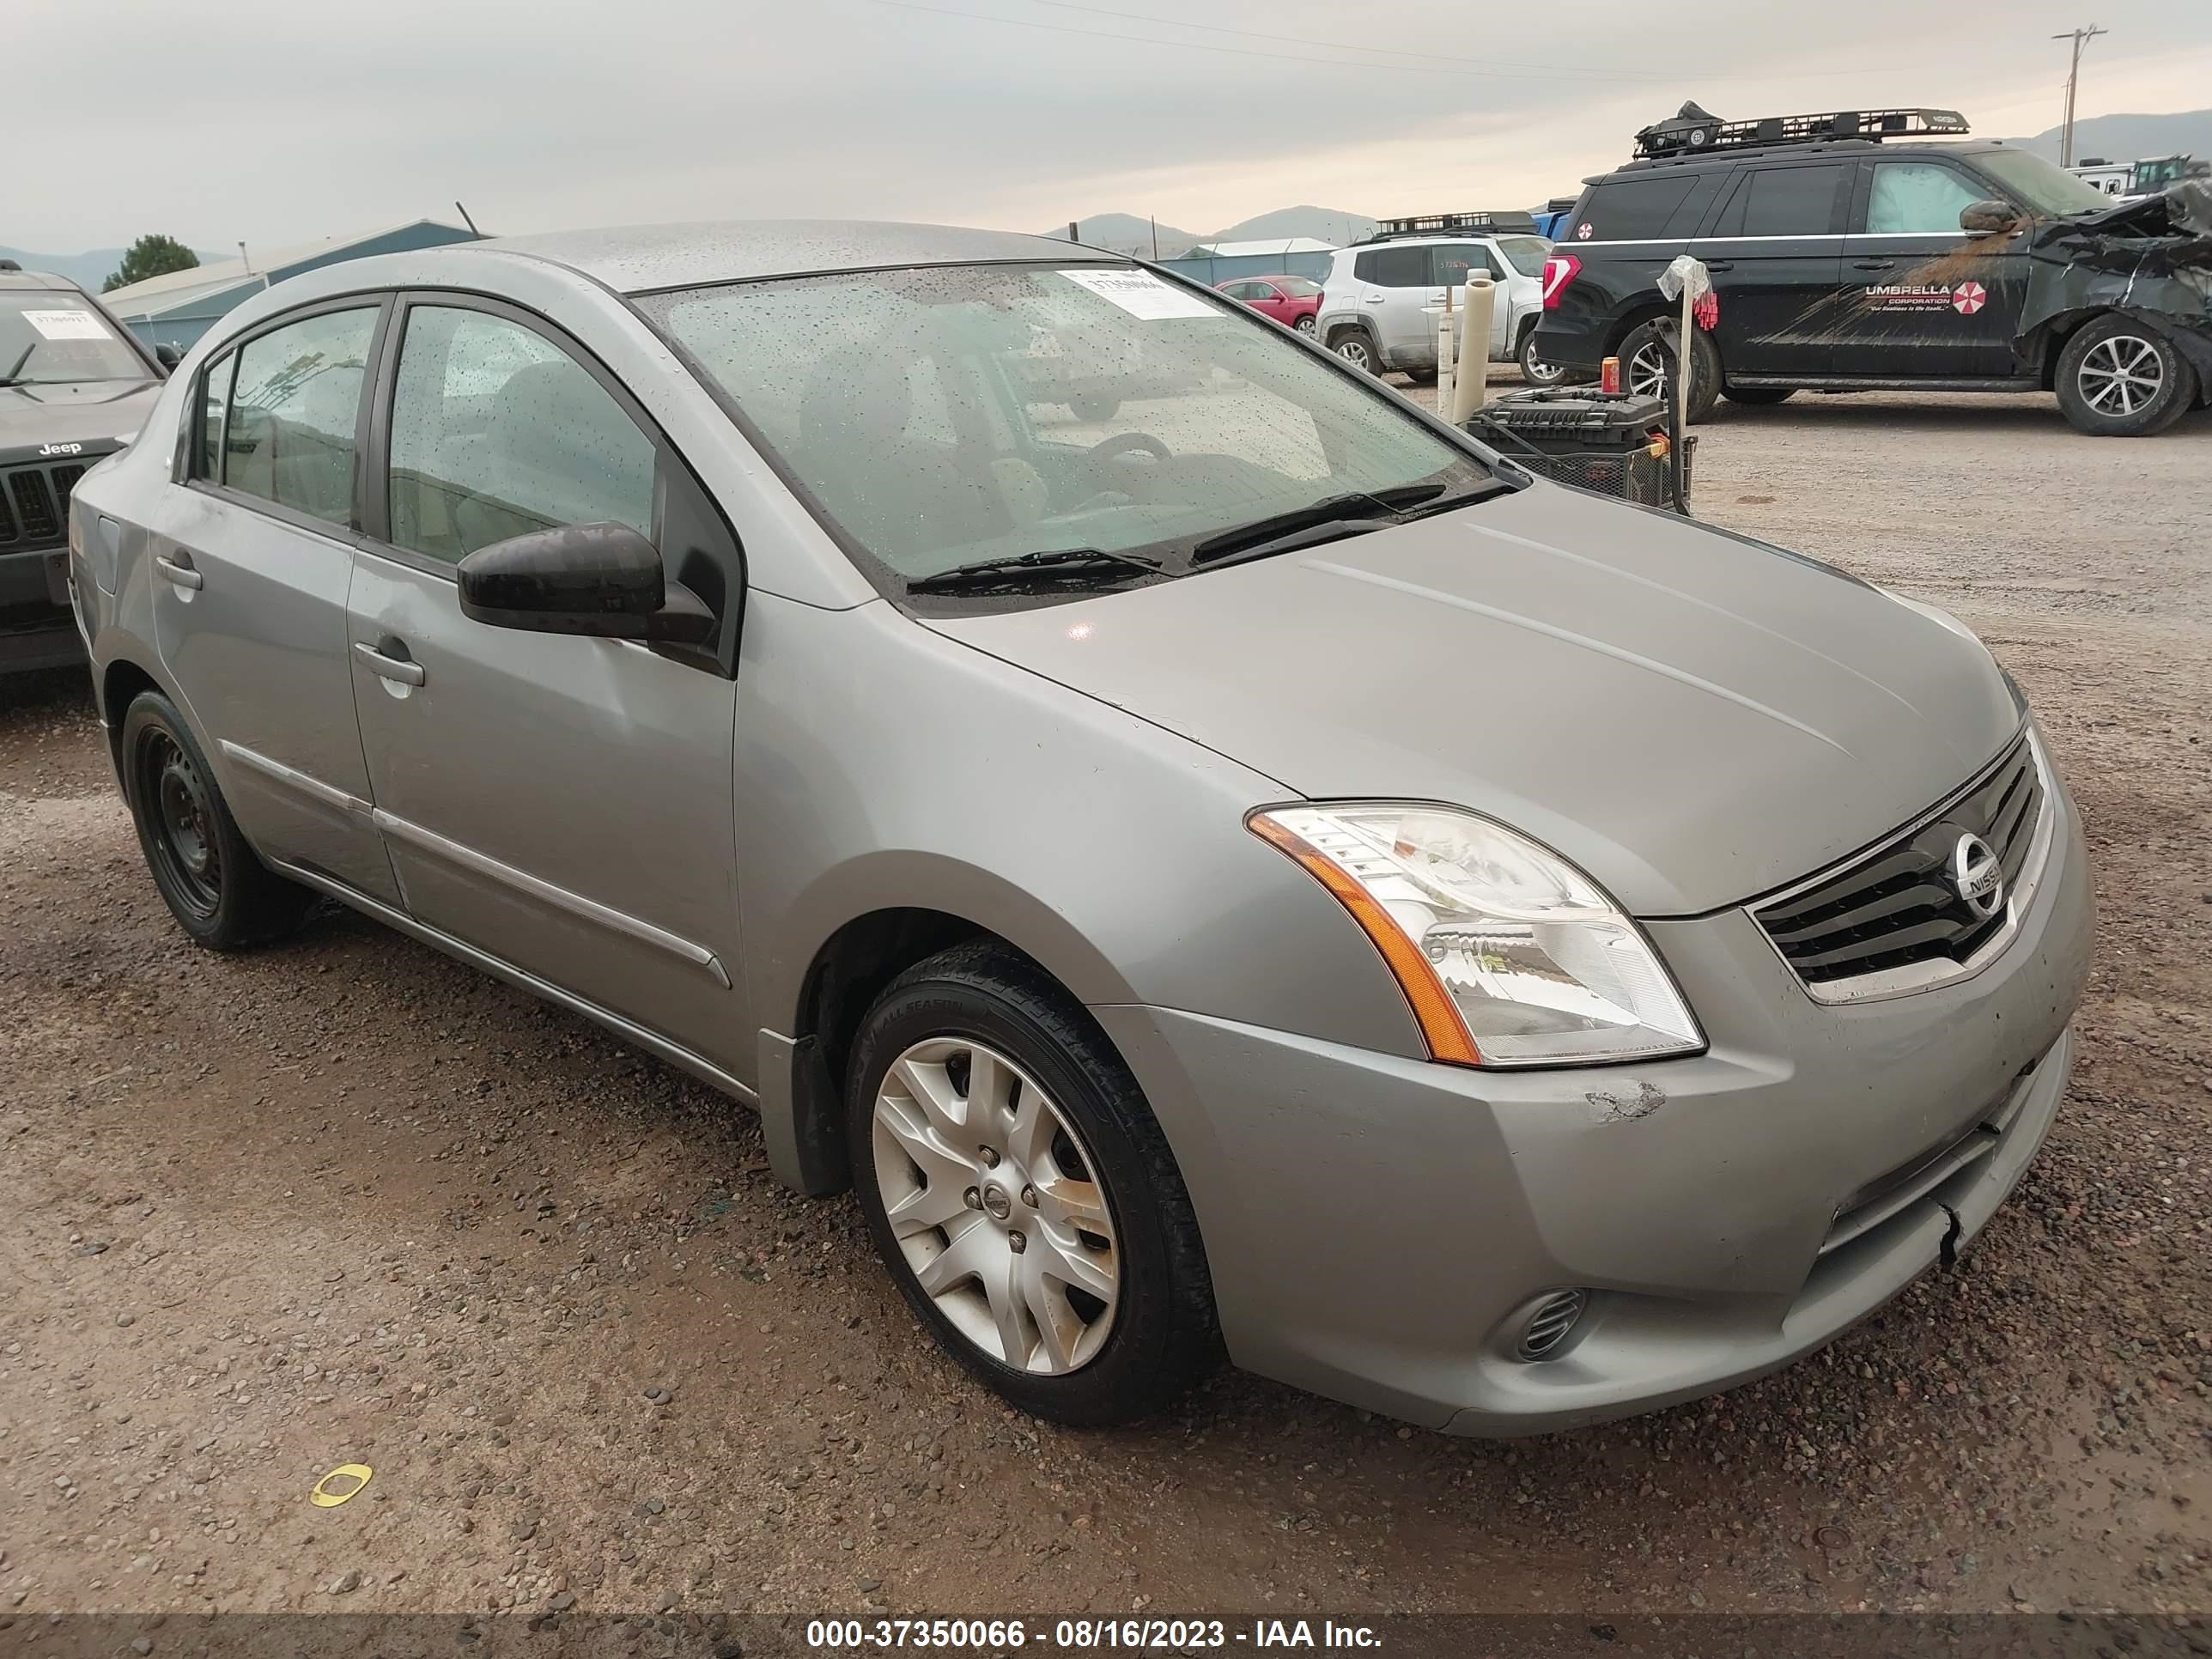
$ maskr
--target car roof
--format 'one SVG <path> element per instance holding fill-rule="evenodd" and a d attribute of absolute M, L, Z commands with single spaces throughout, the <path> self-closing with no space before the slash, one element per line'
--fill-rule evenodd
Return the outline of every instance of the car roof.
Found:
<path fill-rule="evenodd" d="M 1041 235 L 932 225 L 843 220 L 757 220 L 696 222 L 560 232 L 463 245 L 467 250 L 516 253 L 566 266 L 624 294 L 841 270 L 1000 262 L 1128 263 L 1125 257 Z"/>
<path fill-rule="evenodd" d="M 1281 283 L 1290 281 L 1311 281 L 1311 278 L 1299 276 L 1294 273 L 1252 273 L 1224 279 L 1217 287 L 1232 283 L 1252 282 Z"/>
<path fill-rule="evenodd" d="M 0 289 L 45 291 L 63 291 L 78 294 L 85 293 L 79 283 L 60 275 L 34 270 L 0 271 Z"/>
<path fill-rule="evenodd" d="M 1960 142 L 1935 140 L 1880 142 L 1864 138 L 1841 138 L 1826 142 L 1778 143 L 1632 160 L 1583 181 L 1591 186 L 1613 179 L 1678 169 L 1723 168 L 1766 161 L 1788 161 L 1844 155 L 1846 158 L 1890 155 L 1975 155 L 2018 149 L 1995 139 Z"/>

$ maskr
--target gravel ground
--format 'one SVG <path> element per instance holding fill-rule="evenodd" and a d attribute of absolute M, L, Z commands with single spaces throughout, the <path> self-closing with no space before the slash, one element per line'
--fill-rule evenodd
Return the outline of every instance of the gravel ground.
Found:
<path fill-rule="evenodd" d="M 2058 1608 L 2201 1611 L 2212 1603 L 2212 1261 L 2205 1221 L 2212 1150 L 2212 414 L 2150 441 L 2095 442 L 2064 429 L 2047 399 L 1866 398 L 1720 411 L 1702 431 L 1700 511 L 1960 611 L 2030 691 L 2087 814 L 2104 915 L 2075 1087 L 2044 1156 L 1955 1273 L 1929 1279 L 1820 1357 L 1730 1395 L 1603 1429 L 1515 1443 L 1456 1443 L 1227 1372 L 1166 1421 L 1113 1434 L 1067 1433 L 1013 1417 L 935 1354 L 896 1299 L 848 1204 L 795 1200 L 773 1185 L 750 1116 L 606 1036 L 356 918 L 333 916 L 282 948 L 225 959 L 186 946 L 144 875 L 79 677 L 58 674 L 0 690 L 0 1611 L 541 1608 L 1274 1613 Z M 306 1502 L 316 1477 L 348 1461 L 376 1469 L 361 1496 L 331 1510 Z"/>

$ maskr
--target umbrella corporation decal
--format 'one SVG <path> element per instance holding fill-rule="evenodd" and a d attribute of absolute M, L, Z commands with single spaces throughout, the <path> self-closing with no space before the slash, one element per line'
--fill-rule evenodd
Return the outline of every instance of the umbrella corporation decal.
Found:
<path fill-rule="evenodd" d="M 1875 311 L 1936 313 L 1949 310 L 1967 318 L 1981 311 L 1989 301 L 1988 290 L 1979 282 L 1964 281 L 1953 285 L 1902 283 L 1869 285 L 1863 293 L 1863 304 Z"/>

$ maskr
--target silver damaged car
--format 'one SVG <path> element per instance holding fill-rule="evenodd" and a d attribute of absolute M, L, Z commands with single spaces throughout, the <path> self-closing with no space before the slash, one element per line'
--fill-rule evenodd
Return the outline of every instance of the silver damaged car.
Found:
<path fill-rule="evenodd" d="M 170 379 L 142 440 L 83 478 L 70 509 L 70 585 L 117 769 L 154 880 L 185 933 L 216 950 L 274 939 L 325 895 L 612 1030 L 759 1110 L 775 1172 L 808 1194 L 855 1193 L 889 1271 L 923 1326 L 990 1389 L 1042 1417 L 1101 1424 L 1159 1408 L 1215 1358 L 1446 1431 L 1510 1435 L 1584 1424 L 1722 1389 L 1820 1346 L 1965 1247 L 2023 1175 L 2064 1093 L 2093 920 L 2080 820 L 2017 690 L 1963 625 L 1800 556 L 1540 482 L 1326 353 L 1218 295 L 1105 253 L 1024 235 L 872 223 L 781 222 L 588 232 L 360 259 L 284 282 L 229 313 Z"/>

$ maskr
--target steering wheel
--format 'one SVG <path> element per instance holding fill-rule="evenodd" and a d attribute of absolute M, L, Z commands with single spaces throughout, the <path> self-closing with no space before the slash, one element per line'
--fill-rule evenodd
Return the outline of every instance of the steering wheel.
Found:
<path fill-rule="evenodd" d="M 1087 453 L 1091 459 L 1101 460 L 1110 459 L 1125 452 L 1144 452 L 1160 460 L 1172 459 L 1172 452 L 1158 439 L 1143 432 L 1126 432 L 1109 436 L 1092 447 Z"/>

